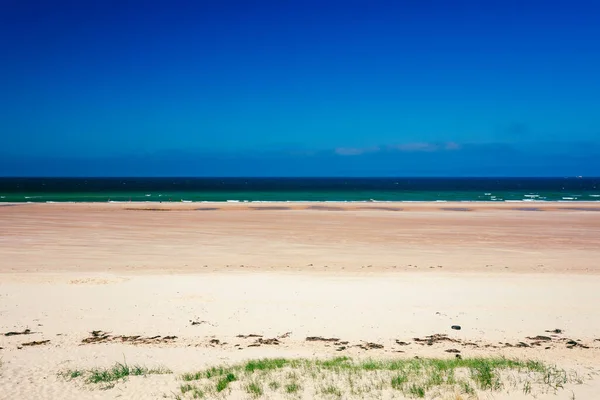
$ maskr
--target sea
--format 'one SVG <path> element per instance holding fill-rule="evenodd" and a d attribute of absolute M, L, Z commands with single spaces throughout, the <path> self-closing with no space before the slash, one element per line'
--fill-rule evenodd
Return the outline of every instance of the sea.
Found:
<path fill-rule="evenodd" d="M 45 202 L 290 202 L 450 202 L 531 202 L 552 201 L 557 202 L 600 201 L 600 178 L 565 177 L 561 178 L 0 178 L 0 203 Z"/>

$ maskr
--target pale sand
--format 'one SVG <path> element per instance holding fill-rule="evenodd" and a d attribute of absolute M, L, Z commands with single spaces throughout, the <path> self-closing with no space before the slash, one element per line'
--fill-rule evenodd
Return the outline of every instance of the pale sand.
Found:
<path fill-rule="evenodd" d="M 264 357 L 324 357 L 346 355 L 356 358 L 375 357 L 453 356 L 444 350 L 458 348 L 463 356 L 494 355 L 538 359 L 588 373 L 600 370 L 600 270 L 600 215 L 595 204 L 407 204 L 324 204 L 331 209 L 305 209 L 316 204 L 162 204 L 32 204 L 0 208 L 0 333 L 32 329 L 33 335 L 0 336 L 0 399 L 54 399 L 172 398 L 178 387 L 177 374 L 211 365 Z M 103 392 L 57 377 L 57 372 L 70 368 L 109 366 L 125 357 L 128 363 L 170 367 L 176 374 L 131 379 Z M 112 335 L 177 336 L 174 340 L 134 344 L 117 341 L 97 344 L 81 344 L 95 329 Z M 600 399 L 600 378 L 541 398 L 564 399 Z M 339 352 L 334 344 L 304 341 L 307 336 L 337 337 L 353 346 L 371 341 L 385 348 L 366 351 L 354 346 Z M 550 342 L 528 348 L 506 347 L 522 341 L 531 345 L 531 338 L 556 328 L 565 330 Z M 247 346 L 255 340 L 238 338 L 238 334 L 260 334 L 272 338 L 289 333 L 278 345 Z M 418 345 L 414 338 L 439 333 L 463 342 Z M 519 398 L 523 393 L 494 393 L 494 399 Z M 48 344 L 18 349 L 25 342 L 51 340 Z M 566 338 L 579 340 L 584 347 L 567 348 Z M 543 210 L 535 213 L 514 209 L 523 207 Z M 291 208 L 259 210 L 250 207 L 287 207 Z M 449 328 L 454 324 L 462 325 L 460 332 Z M 411 343 L 407 346 L 396 345 L 396 340 Z M 170 211 L 152 211 L 147 208 L 163 208 Z"/>

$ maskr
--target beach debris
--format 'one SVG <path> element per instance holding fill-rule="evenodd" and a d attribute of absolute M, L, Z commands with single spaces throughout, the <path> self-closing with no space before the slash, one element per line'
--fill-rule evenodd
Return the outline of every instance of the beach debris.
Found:
<path fill-rule="evenodd" d="M 117 341 L 118 342 L 127 343 L 136 345 L 141 344 L 158 344 L 168 342 L 176 339 L 178 336 L 165 336 L 163 337 L 159 335 L 149 337 L 145 337 L 138 335 L 127 336 L 125 335 L 113 336 L 106 332 L 98 330 L 90 332 L 91 336 L 83 339 L 81 344 L 91 344 L 113 342 Z"/>
<path fill-rule="evenodd" d="M 567 348 L 570 349 L 574 348 L 575 347 L 580 347 L 585 349 L 589 349 L 589 347 L 578 342 L 574 340 L 570 339 L 566 341 Z"/>
<path fill-rule="evenodd" d="M 396 340 L 395 343 L 401 346 L 405 346 L 410 344 L 409 343 L 402 341 Z"/>
<path fill-rule="evenodd" d="M 461 354 L 455 354 L 455 358 L 458 359 L 462 359 L 462 358 Z"/>
<path fill-rule="evenodd" d="M 28 328 L 20 332 L 16 331 L 13 331 L 5 333 L 4 336 L 11 337 L 9 336 L 23 335 L 27 335 L 35 333 L 33 332 Z"/>
<path fill-rule="evenodd" d="M 337 342 L 341 339 L 337 338 L 326 338 L 318 336 L 309 336 L 311 337 L 306 337 L 305 341 L 314 341 L 333 342 Z"/>
<path fill-rule="evenodd" d="M 278 338 L 271 338 L 263 339 L 262 336 L 257 339 L 251 344 L 246 347 L 258 347 L 262 345 L 277 345 L 281 344 L 281 343 Z"/>
<path fill-rule="evenodd" d="M 210 325 L 214 327 L 215 325 L 211 323 L 208 321 L 203 320 L 201 321 L 197 321 L 199 320 L 194 321 L 190 320 L 189 322 L 190 322 L 192 326 L 200 325 L 202 324 L 206 324 Z"/>
<path fill-rule="evenodd" d="M 121 335 L 123 336 L 118 336 L 114 337 L 114 340 L 120 340 L 121 342 L 125 342 L 133 344 L 154 344 L 169 341 L 175 340 L 178 336 L 167 336 L 163 337 L 159 336 L 147 337 L 142 337 L 138 335 L 134 336 L 125 336 Z"/>
<path fill-rule="evenodd" d="M 527 339 L 537 341 L 551 341 L 552 339 L 551 337 L 540 335 L 533 337 L 527 337 Z"/>
<path fill-rule="evenodd" d="M 261 338 L 264 336 L 256 334 L 252 334 L 244 335 L 240 334 L 236 336 L 239 338 L 247 339 L 250 338 Z"/>
<path fill-rule="evenodd" d="M 266 339 L 260 338 L 256 340 L 261 344 L 268 345 L 279 345 L 280 343 L 281 342 L 277 339 L 279 338 L 268 338 Z"/>
<path fill-rule="evenodd" d="M 549 333 L 560 334 L 564 332 L 560 329 L 555 329 L 553 330 L 547 330 L 544 332 Z"/>
<path fill-rule="evenodd" d="M 447 342 L 460 343 L 460 341 L 456 339 L 449 338 L 446 334 L 435 334 L 433 335 L 427 336 L 424 338 L 413 338 L 414 341 L 422 345 L 426 344 L 430 346 L 437 342 L 442 342 L 446 341 Z"/>
<path fill-rule="evenodd" d="M 218 345 L 220 344 L 220 340 L 218 339 L 212 339 L 208 342 L 211 344 Z"/>
<path fill-rule="evenodd" d="M 277 337 L 280 339 L 289 338 L 289 336 L 293 333 L 291 332 L 287 332 Z"/>
<path fill-rule="evenodd" d="M 516 344 L 515 347 L 525 348 L 532 347 L 526 343 L 522 342 L 520 342 Z"/>
<path fill-rule="evenodd" d="M 336 351 L 342 351 L 348 348 L 345 346 L 341 346 L 337 348 Z"/>
<path fill-rule="evenodd" d="M 375 343 L 370 342 L 366 342 L 364 343 L 356 346 L 364 350 L 381 349 L 385 348 L 384 347 L 383 345 Z"/>
<path fill-rule="evenodd" d="M 456 330 L 461 330 L 461 326 L 459 325 L 453 325 L 452 324 L 451 329 Z"/>
<path fill-rule="evenodd" d="M 450 349 L 445 350 L 445 352 L 450 353 L 460 353 L 460 350 L 452 348 Z"/>
<path fill-rule="evenodd" d="M 35 341 L 23 343 L 22 342 L 21 346 L 35 346 L 42 345 L 46 344 L 50 342 L 50 340 L 43 340 L 39 341 Z"/>
<path fill-rule="evenodd" d="M 107 340 L 110 336 L 109 334 L 102 331 L 97 330 L 93 330 L 95 331 L 90 332 L 91 336 L 82 340 L 82 343 L 87 344 L 102 342 Z"/>

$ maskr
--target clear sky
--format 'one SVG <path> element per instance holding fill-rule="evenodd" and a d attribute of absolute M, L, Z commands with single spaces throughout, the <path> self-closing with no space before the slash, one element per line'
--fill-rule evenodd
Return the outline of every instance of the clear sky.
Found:
<path fill-rule="evenodd" d="M 89 1 L 1 0 L 0 5 L 0 175 L 419 175 L 600 175 L 600 1 L 456 0 L 452 1 L 304 0 Z"/>

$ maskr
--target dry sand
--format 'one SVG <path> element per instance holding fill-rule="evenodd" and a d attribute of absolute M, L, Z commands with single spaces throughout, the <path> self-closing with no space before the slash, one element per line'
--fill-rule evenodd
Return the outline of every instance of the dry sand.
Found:
<path fill-rule="evenodd" d="M 179 386 L 178 374 L 212 365 L 265 357 L 327 357 L 345 355 L 358 359 L 368 357 L 452 357 L 444 350 L 457 349 L 463 356 L 492 355 L 538 359 L 594 377 L 600 366 L 600 217 L 598 205 L 576 203 L 526 204 L 404 203 L 236 204 L 32 204 L 0 207 L 0 333 L 30 331 L 28 335 L 0 336 L 0 399 L 173 398 Z M 129 363 L 168 367 L 176 374 L 133 378 L 107 391 L 96 390 L 56 376 L 67 368 L 105 367 L 124 359 Z M 600 377 L 541 398 L 600 399 Z M 250 334 L 277 339 L 278 344 L 251 345 L 258 339 L 237 337 Z M 452 340 L 420 342 L 414 339 L 442 333 Z M 308 336 L 335 337 L 339 342 L 306 342 Z M 94 329 L 101 338 L 98 343 L 82 343 Z M 518 398 L 524 394 L 499 392 L 493 398 Z M 50 341 L 36 346 L 22 346 L 29 341 Z M 550 336 L 550 341 L 527 339 L 539 335 Z M 383 348 L 367 349 L 366 343 L 381 344 Z M 559 328 L 560 334 L 545 332 Z"/>

